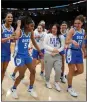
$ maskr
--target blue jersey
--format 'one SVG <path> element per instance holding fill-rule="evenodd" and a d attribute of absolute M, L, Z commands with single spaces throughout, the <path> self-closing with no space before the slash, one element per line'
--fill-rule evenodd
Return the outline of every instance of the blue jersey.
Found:
<path fill-rule="evenodd" d="M 19 55 L 17 54 L 25 56 L 29 55 L 28 51 L 28 47 L 30 40 L 31 32 L 29 32 L 27 36 L 25 33 L 23 29 L 22 32 L 21 36 L 16 42 L 15 51 L 15 55 Z"/>
<path fill-rule="evenodd" d="M 79 31 L 77 31 L 74 27 L 75 32 L 72 38 L 72 40 L 75 40 L 79 45 L 79 47 L 77 47 L 73 44 L 70 44 L 70 48 L 73 49 L 81 49 L 82 47 L 83 42 L 84 44 L 84 35 L 85 33 L 83 28 L 80 33 Z"/>
<path fill-rule="evenodd" d="M 3 43 L 1 43 L 1 55 L 6 56 L 11 54 L 10 47 L 11 41 L 9 40 Z M 5 38 L 9 37 L 13 34 L 14 30 L 13 27 L 9 27 L 11 28 L 8 30 L 3 23 L 2 27 L 2 31 L 1 38 Z"/>

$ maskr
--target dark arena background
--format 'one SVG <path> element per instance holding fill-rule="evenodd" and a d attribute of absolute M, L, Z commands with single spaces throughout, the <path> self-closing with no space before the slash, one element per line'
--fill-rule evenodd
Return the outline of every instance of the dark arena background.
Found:
<path fill-rule="evenodd" d="M 46 28 L 49 29 L 50 25 L 56 22 L 60 24 L 61 24 L 62 21 L 66 21 L 68 23 L 69 27 L 72 26 L 74 18 L 78 15 L 80 14 L 84 15 L 85 19 L 85 23 L 87 23 L 87 19 L 86 15 L 87 16 L 86 12 L 87 6 L 86 7 L 87 1 L 87 0 L 81 0 L 83 1 L 77 0 L 60 0 L 62 1 L 58 0 L 43 0 L 45 1 L 41 0 L 37 1 L 37 0 L 36 1 L 32 0 L 33 1 L 29 0 L 30 1 L 26 0 L 23 1 L 19 0 L 2 0 L 2 7 L 1 11 L 2 21 L 3 24 L 4 20 L 4 16 L 7 11 L 9 11 L 13 13 L 14 19 L 13 25 L 15 28 L 15 22 L 21 14 L 22 15 L 30 15 L 35 22 L 36 27 L 37 25 L 38 24 L 40 20 L 44 20 L 46 23 Z"/>
<path fill-rule="evenodd" d="M 17 26 L 17 24 L 16 23 L 19 17 L 20 16 L 27 15 L 31 17 L 34 21 L 35 22 L 35 26 L 34 30 L 35 30 L 40 21 L 43 20 L 45 21 L 45 27 L 49 33 L 52 24 L 57 23 L 58 23 L 60 26 L 63 21 L 66 21 L 68 25 L 67 32 L 73 26 L 74 20 L 78 15 L 83 15 L 85 20 L 84 21 L 83 27 L 85 30 L 87 36 L 87 0 L 1 0 L 1 22 L 4 26 L 5 19 L 5 15 L 7 12 L 11 12 L 13 15 L 13 21 L 12 25 L 15 30 Z M 76 91 L 79 92 L 78 96 L 77 98 L 73 97 L 67 92 L 67 87 L 68 85 L 67 80 L 65 84 L 61 82 L 60 83 L 61 88 L 62 88 L 61 92 L 58 92 L 58 90 L 55 90 L 54 85 L 54 75 L 56 76 L 54 72 L 55 72 L 55 70 L 53 71 L 52 72 L 50 77 L 53 88 L 51 89 L 47 89 L 44 78 L 45 75 L 41 76 L 40 71 L 41 73 L 41 65 L 40 61 L 36 59 L 37 66 L 36 64 L 35 66 L 36 70 L 35 77 L 35 83 L 34 88 L 37 94 L 38 94 L 38 98 L 33 97 L 27 91 L 28 85 L 29 87 L 30 75 L 30 71 L 28 70 L 26 70 L 25 76 L 23 80 L 20 83 L 20 84 L 17 89 L 18 96 L 19 98 L 17 99 L 13 98 L 12 95 L 11 88 L 14 83 L 13 78 L 12 80 L 12 75 L 15 68 L 14 60 L 13 56 L 15 51 L 14 49 L 16 48 L 15 45 L 17 45 L 13 42 L 12 42 L 10 47 L 9 50 L 11 47 L 11 60 L 8 65 L 3 82 L 1 85 L 2 85 L 2 89 L 4 94 L 2 94 L 2 101 L 6 101 L 10 102 L 14 101 L 16 102 L 21 101 L 19 102 L 25 101 L 23 102 L 34 101 L 38 101 L 36 102 L 43 101 L 60 101 L 58 102 L 65 101 L 70 101 L 68 102 L 74 101 L 78 101 L 78 102 L 82 101 L 82 102 L 87 100 L 86 90 L 87 88 L 87 69 L 86 65 L 87 63 L 87 59 L 84 59 L 84 70 L 83 74 L 79 75 L 75 77 L 73 83 L 73 87 L 75 87 Z M 68 79 L 66 78 L 67 76 L 69 71 L 69 67 L 68 66 L 65 61 L 65 63 L 63 63 L 65 66 L 65 70 L 64 75 L 65 73 L 65 79 Z M 31 56 L 32 56 L 33 46 L 31 45 L 32 46 L 28 46 L 27 49 Z M 19 75 L 17 72 L 16 77 Z M 21 48 L 24 46 L 22 44 Z M 41 48 L 43 43 L 42 44 L 41 42 Z M 59 52 L 57 54 L 61 55 L 59 53 Z M 59 27 L 58 31 L 60 29 Z M 7 44 L 6 47 L 8 47 Z M 47 59 L 50 60 L 50 59 L 51 58 Z M 76 69 L 74 70 L 78 71 Z M 45 35 L 48 36 L 50 35 Z M 59 67 L 58 64 L 57 66 Z M 14 34 L 11 36 L 13 36 Z M 13 41 L 13 39 L 11 40 Z M 29 44 L 31 44 L 30 42 Z M 5 51 L 7 51 L 6 49 Z M 19 50 L 21 51 L 23 50 Z M 76 66 L 74 67 L 76 68 Z M 25 42 L 25 39 L 24 40 Z M 55 39 L 54 40 L 55 42 Z M 61 47 L 61 44 L 60 45 Z M 36 56 L 36 53 L 35 54 Z M 39 53 L 38 54 L 39 56 Z M 70 54 L 69 55 L 70 57 Z M 65 56 L 64 57 L 65 59 Z M 38 58 L 39 60 L 39 57 Z M 60 80 L 60 77 L 59 78 Z"/>

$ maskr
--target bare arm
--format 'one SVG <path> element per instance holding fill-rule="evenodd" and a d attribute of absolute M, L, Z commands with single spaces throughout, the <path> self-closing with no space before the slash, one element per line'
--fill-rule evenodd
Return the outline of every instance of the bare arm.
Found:
<path fill-rule="evenodd" d="M 10 37 L 5 38 L 1 38 L 1 43 L 7 42 L 7 41 L 12 39 L 12 36 L 8 36 Z M 3 31 L 1 27 L 1 35 Z M 2 35 L 0 36 L 2 37 Z"/>
<path fill-rule="evenodd" d="M 84 32 L 84 40 L 82 46 L 82 50 L 84 57 L 84 59 L 87 55 L 85 44 L 86 36 L 85 30 Z"/>
<path fill-rule="evenodd" d="M 66 39 L 65 44 L 68 45 L 72 43 L 73 44 L 77 47 L 79 47 L 78 41 L 77 43 L 74 39 L 73 41 L 72 38 L 74 33 L 74 29 L 72 28 L 71 28 L 68 33 Z"/>
<path fill-rule="evenodd" d="M 72 43 L 72 37 L 74 33 L 74 29 L 72 28 L 71 28 L 68 33 L 65 41 L 65 44 L 69 44 Z"/>
<path fill-rule="evenodd" d="M 17 27 L 14 34 L 15 35 L 15 39 L 19 39 L 19 38 L 21 35 L 21 27 L 20 29 L 21 25 L 21 20 L 18 20 L 17 23 Z"/>

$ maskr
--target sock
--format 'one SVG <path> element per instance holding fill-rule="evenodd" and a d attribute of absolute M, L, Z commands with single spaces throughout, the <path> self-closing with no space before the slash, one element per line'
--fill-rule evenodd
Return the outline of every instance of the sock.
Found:
<path fill-rule="evenodd" d="M 14 87 L 13 85 L 13 89 L 16 89 L 15 85 Z"/>
<path fill-rule="evenodd" d="M 43 74 L 43 71 L 41 71 L 41 74 Z"/>
<path fill-rule="evenodd" d="M 15 76 L 15 73 L 13 73 L 12 76 Z"/>
<path fill-rule="evenodd" d="M 72 88 L 72 85 L 68 85 L 68 88 Z"/>
<path fill-rule="evenodd" d="M 61 73 L 61 77 L 65 74 Z"/>
<path fill-rule="evenodd" d="M 33 87 L 33 85 L 31 85 L 30 84 L 29 89 L 32 89 Z"/>

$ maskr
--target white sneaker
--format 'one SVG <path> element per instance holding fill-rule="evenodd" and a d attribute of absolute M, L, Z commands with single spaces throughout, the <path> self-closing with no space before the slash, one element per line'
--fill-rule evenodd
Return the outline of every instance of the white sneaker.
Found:
<path fill-rule="evenodd" d="M 33 90 L 35 89 L 28 89 L 29 94 L 34 97 L 37 98 L 37 93 Z"/>
<path fill-rule="evenodd" d="M 51 82 L 46 82 L 46 87 L 50 89 L 52 89 L 52 87 L 50 83 Z"/>
<path fill-rule="evenodd" d="M 16 91 L 16 89 L 11 88 L 12 97 L 16 99 L 18 99 L 18 95 Z"/>
<path fill-rule="evenodd" d="M 66 76 L 65 78 L 65 74 L 61 79 L 61 82 L 66 83 L 67 81 Z"/>
<path fill-rule="evenodd" d="M 60 92 L 61 90 L 60 86 L 58 85 L 60 84 L 55 82 L 55 86 L 56 90 Z"/>
<path fill-rule="evenodd" d="M 78 95 L 73 88 L 69 88 L 68 87 L 67 92 L 69 92 L 71 96 L 75 97 L 79 96 Z"/>
<path fill-rule="evenodd" d="M 10 75 L 11 79 L 14 81 L 16 79 L 15 76 Z"/>

